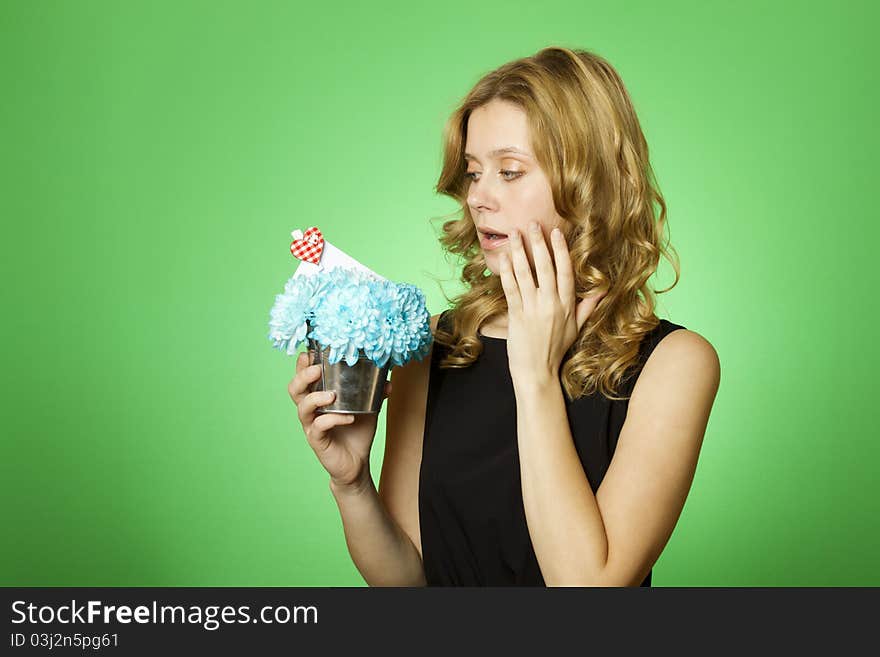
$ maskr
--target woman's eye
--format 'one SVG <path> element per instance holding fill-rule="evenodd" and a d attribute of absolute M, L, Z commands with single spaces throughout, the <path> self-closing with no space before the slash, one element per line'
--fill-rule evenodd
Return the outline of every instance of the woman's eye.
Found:
<path fill-rule="evenodd" d="M 499 173 L 506 178 L 504 180 L 514 180 L 520 176 L 523 172 L 507 170 L 500 170 Z M 466 172 L 464 175 L 465 178 L 469 178 L 471 181 L 475 180 L 475 176 L 479 174 L 479 172 Z"/>

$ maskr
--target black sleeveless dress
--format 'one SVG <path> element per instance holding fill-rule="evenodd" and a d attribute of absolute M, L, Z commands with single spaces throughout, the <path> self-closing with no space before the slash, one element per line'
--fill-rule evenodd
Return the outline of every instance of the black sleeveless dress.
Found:
<path fill-rule="evenodd" d="M 528 532 L 522 496 L 516 427 L 516 402 L 508 365 L 505 339 L 479 335 L 485 348 L 475 363 L 464 369 L 441 369 L 437 366 L 445 347 L 434 342 L 430 371 L 418 496 L 421 540 L 427 586 L 546 586 Z M 565 403 L 575 446 L 595 495 L 610 464 L 627 411 L 628 401 L 611 401 L 599 393 Z M 643 365 L 655 345 L 670 332 L 683 327 L 661 318 L 659 325 L 641 341 L 639 363 Z M 631 375 L 616 396 L 630 396 L 638 374 Z M 446 310 L 439 319 L 445 327 L 452 311 Z M 640 586 L 651 586 L 650 571 Z"/>

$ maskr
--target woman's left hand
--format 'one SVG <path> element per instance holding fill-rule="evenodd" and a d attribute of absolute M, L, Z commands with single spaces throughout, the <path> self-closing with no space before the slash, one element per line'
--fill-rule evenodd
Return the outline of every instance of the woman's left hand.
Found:
<path fill-rule="evenodd" d="M 508 325 L 507 348 L 509 367 L 514 383 L 519 379 L 542 383 L 557 381 L 562 360 L 579 333 L 581 328 L 607 291 L 601 290 L 592 293 L 576 304 L 572 264 L 566 242 L 560 230 L 555 228 L 551 234 L 552 260 L 542 231 L 537 222 L 532 222 L 528 236 L 522 236 L 515 230 L 510 237 L 510 259 L 506 253 L 501 253 L 500 276 L 508 307 Z M 530 239 L 538 279 L 536 288 L 522 239 Z"/>

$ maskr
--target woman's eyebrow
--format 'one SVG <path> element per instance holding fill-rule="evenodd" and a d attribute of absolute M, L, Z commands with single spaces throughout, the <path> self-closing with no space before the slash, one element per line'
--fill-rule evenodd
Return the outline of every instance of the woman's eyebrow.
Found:
<path fill-rule="evenodd" d="M 488 153 L 489 157 L 495 157 L 502 154 L 509 153 L 516 153 L 531 157 L 530 154 L 516 147 L 510 146 L 496 149 Z M 478 161 L 478 158 L 470 153 L 464 153 L 464 158 L 467 160 L 473 159 Z"/>

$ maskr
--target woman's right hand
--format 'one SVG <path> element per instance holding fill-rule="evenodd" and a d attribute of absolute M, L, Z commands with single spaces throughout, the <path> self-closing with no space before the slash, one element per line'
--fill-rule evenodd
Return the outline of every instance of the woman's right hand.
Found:
<path fill-rule="evenodd" d="M 298 416 L 309 444 L 337 487 L 355 486 L 369 468 L 369 454 L 377 427 L 378 413 L 363 414 L 343 413 L 316 413 L 317 407 L 329 404 L 334 400 L 333 391 L 308 392 L 309 386 L 321 377 L 321 364 L 310 365 L 310 352 L 304 351 L 297 358 L 295 375 L 288 386 L 289 393 L 298 410 Z M 390 396 L 391 382 L 386 380 L 383 398 Z"/>

